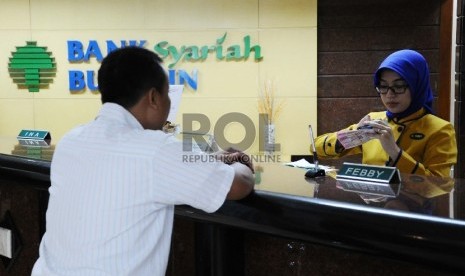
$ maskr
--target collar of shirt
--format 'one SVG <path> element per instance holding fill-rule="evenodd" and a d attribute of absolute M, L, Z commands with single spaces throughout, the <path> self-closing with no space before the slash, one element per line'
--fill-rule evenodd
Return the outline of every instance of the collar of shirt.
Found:
<path fill-rule="evenodd" d="M 428 114 L 429 113 L 426 113 L 424 108 L 421 108 L 421 109 L 415 112 L 410 115 L 399 120 L 396 118 L 393 119 L 393 123 L 394 122 L 397 124 L 402 124 L 419 119 L 424 116 Z"/>
<path fill-rule="evenodd" d="M 104 103 L 97 116 L 96 119 L 100 118 L 105 118 L 117 121 L 128 125 L 132 128 L 139 129 L 143 130 L 144 128 L 143 127 L 137 119 L 127 110 L 123 107 L 117 104 L 113 103 Z"/>

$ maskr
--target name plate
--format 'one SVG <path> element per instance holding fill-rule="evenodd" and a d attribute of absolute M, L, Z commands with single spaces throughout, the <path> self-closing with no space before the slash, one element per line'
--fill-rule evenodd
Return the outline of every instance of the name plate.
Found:
<path fill-rule="evenodd" d="M 396 167 L 391 167 L 371 165 L 360 164 L 350 163 L 345 162 L 342 167 L 338 172 L 335 179 L 345 180 L 366 181 L 364 182 L 382 183 L 389 184 L 400 183 L 401 180 L 399 171 Z"/>
<path fill-rule="evenodd" d="M 30 140 L 28 139 L 35 140 L 49 140 L 51 139 L 51 135 L 49 131 L 43 130 L 31 130 L 23 129 L 25 130 L 21 130 L 17 137 L 19 141 L 20 140 Z"/>

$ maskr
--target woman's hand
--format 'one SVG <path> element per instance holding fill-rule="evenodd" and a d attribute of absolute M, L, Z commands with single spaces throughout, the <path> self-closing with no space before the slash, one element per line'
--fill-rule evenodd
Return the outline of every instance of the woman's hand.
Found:
<path fill-rule="evenodd" d="M 357 129 L 363 128 L 366 124 L 366 122 L 371 121 L 371 117 L 368 115 L 367 115 L 361 119 L 357 125 Z"/>
<path fill-rule="evenodd" d="M 358 124 L 362 123 L 361 128 L 365 129 L 366 132 L 371 134 L 375 138 L 379 140 L 383 148 L 388 154 L 392 160 L 396 160 L 401 150 L 396 143 L 391 127 L 387 123 L 386 121 L 382 120 L 363 120 Z"/>

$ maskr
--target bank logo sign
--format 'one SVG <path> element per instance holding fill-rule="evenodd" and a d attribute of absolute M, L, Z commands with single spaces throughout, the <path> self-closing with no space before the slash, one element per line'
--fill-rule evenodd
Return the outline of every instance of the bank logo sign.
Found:
<path fill-rule="evenodd" d="M 28 89 L 29 92 L 38 92 L 42 88 L 47 88 L 52 81 L 56 74 L 56 65 L 55 58 L 52 57 L 52 53 L 47 51 L 47 47 L 37 46 L 37 42 L 33 41 L 28 41 L 25 46 L 16 46 L 16 51 L 12 52 L 12 56 L 9 60 L 8 69 L 10 76 L 15 84 L 21 89 Z"/>

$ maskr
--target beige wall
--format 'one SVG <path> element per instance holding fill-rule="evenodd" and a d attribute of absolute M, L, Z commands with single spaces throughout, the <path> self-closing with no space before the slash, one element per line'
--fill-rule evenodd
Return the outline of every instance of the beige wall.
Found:
<path fill-rule="evenodd" d="M 176 124 L 182 122 L 182 113 L 204 113 L 209 117 L 213 125 L 219 117 L 230 112 L 241 112 L 250 117 L 258 129 L 258 110 L 257 106 L 258 86 L 268 80 L 275 80 L 277 100 L 285 102 L 283 112 L 276 122 L 276 142 L 281 144 L 282 156 L 293 154 L 306 154 L 309 145 L 307 127 L 310 122 L 316 129 L 316 90 L 317 0 L 244 0 L 236 1 L 214 0 L 193 1 L 189 0 L 165 1 L 140 0 L 136 1 L 121 1 L 87 0 L 83 1 L 25 0 L 0 0 L 0 135 L 15 136 L 23 128 L 45 129 L 50 131 L 54 142 L 60 139 L 64 133 L 74 126 L 93 119 L 101 104 L 99 94 L 87 90 L 77 94 L 69 93 L 68 70 L 98 70 L 99 63 L 94 59 L 87 63 L 71 64 L 67 59 L 67 40 L 78 40 L 85 42 L 96 39 L 102 47 L 106 40 L 147 40 L 146 48 L 152 49 L 156 43 L 165 40 L 174 45 L 213 45 L 215 40 L 227 32 L 226 45 L 241 44 L 243 36 L 250 35 L 252 45 L 260 45 L 263 57 L 259 63 L 252 58 L 241 61 L 218 61 L 212 56 L 203 62 L 179 62 L 174 69 L 184 69 L 190 74 L 194 68 L 198 70 L 198 89 L 185 88 Z M 24 46 L 30 40 L 37 41 L 38 46 L 47 46 L 52 53 L 57 65 L 57 73 L 53 83 L 46 89 L 42 89 L 37 93 L 31 93 L 14 85 L 8 73 L 8 61 L 17 46 Z M 233 142 L 239 142 L 245 135 L 245 129 L 239 124 L 232 124 L 227 129 L 226 137 Z M 258 150 L 258 136 L 253 147 L 246 151 L 254 155 Z M 102 50 L 105 56 L 107 51 L 104 46 Z"/>

